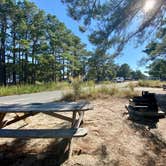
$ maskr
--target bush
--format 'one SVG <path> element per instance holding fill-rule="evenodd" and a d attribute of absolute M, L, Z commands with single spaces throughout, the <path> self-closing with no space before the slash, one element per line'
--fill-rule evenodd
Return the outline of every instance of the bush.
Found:
<path fill-rule="evenodd" d="M 69 79 L 71 80 L 71 87 L 73 91 L 74 96 L 72 97 L 76 98 L 74 100 L 78 99 L 79 98 L 82 91 L 82 89 L 83 81 L 81 77 L 75 77 L 77 78 L 73 78 Z"/>

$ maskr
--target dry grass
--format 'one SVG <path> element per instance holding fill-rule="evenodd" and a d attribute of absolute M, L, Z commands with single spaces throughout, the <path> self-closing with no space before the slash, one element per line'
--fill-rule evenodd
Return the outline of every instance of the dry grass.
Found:
<path fill-rule="evenodd" d="M 135 91 L 133 86 L 125 89 L 116 87 L 115 85 L 111 87 L 108 87 L 104 85 L 103 85 L 99 87 L 92 86 L 88 86 L 80 89 L 80 94 L 78 95 L 76 95 L 74 91 L 71 91 L 64 95 L 63 99 L 61 100 L 72 101 L 84 99 L 92 100 L 100 98 L 107 98 L 111 96 L 117 97 L 130 98 L 134 96 L 138 96 L 140 94 L 136 91 Z"/>
<path fill-rule="evenodd" d="M 162 88 L 163 84 L 166 84 L 166 82 L 162 82 L 158 80 L 140 80 L 138 83 L 139 86 L 143 87 L 147 87 L 158 88 Z"/>
<path fill-rule="evenodd" d="M 132 97 L 140 95 L 139 94 L 139 92 L 134 90 L 128 89 L 122 89 L 124 90 L 120 91 L 118 97 L 132 98 Z"/>
<path fill-rule="evenodd" d="M 6 87 L 2 86 L 0 88 L 0 96 L 14 95 L 19 94 L 26 94 L 39 92 L 44 91 L 59 90 L 66 89 L 70 89 L 70 85 L 66 82 L 52 82 L 50 83 L 44 83 L 46 84 L 40 83 L 39 85 L 39 83 L 32 85 L 23 85 L 7 86 Z"/>

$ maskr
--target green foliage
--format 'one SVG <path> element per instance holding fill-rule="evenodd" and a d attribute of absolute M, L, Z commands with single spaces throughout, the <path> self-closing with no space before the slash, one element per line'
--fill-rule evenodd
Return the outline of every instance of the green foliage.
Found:
<path fill-rule="evenodd" d="M 166 60 L 166 56 L 165 52 L 166 46 L 166 26 L 165 28 L 166 23 L 166 19 L 165 16 L 163 20 L 162 18 L 162 23 L 159 29 L 156 34 L 156 38 L 147 45 L 144 51 L 148 56 L 145 60 L 148 61 L 150 60 L 153 61 L 159 58 L 165 60 Z"/>
<path fill-rule="evenodd" d="M 150 76 L 155 77 L 162 79 L 166 79 L 166 60 L 164 60 L 158 59 L 160 60 L 156 60 L 151 64 L 150 64 L 148 68 L 149 68 L 149 72 L 148 72 Z"/>
<path fill-rule="evenodd" d="M 86 59 L 88 52 L 85 48 L 85 46 L 78 37 L 74 35 L 71 31 L 67 29 L 65 25 L 59 21 L 56 17 L 50 14 L 47 14 L 43 11 L 37 8 L 37 6 L 33 3 L 25 0 L 21 1 L 11 1 L 7 0 L 0 4 L 0 43 L 1 47 L 0 50 L 1 54 L 0 59 L 0 85 L 5 85 L 8 83 L 7 80 L 11 83 L 15 84 L 19 82 L 21 84 L 33 84 L 37 81 L 42 81 L 46 82 L 67 80 L 71 76 L 75 77 L 79 75 L 84 75 L 86 65 L 83 59 Z"/>
<path fill-rule="evenodd" d="M 111 48 L 116 48 L 115 56 L 121 51 L 125 45 L 131 38 L 136 37 L 140 41 L 141 37 L 148 35 L 148 33 L 157 29 L 161 22 L 161 18 L 166 14 L 164 9 L 166 5 L 166 0 L 158 0 L 154 8 L 147 13 L 143 11 L 146 1 L 147 0 L 90 0 L 92 1 L 84 0 L 60 0 L 67 4 L 68 10 L 69 15 L 75 20 L 80 21 L 83 25 L 80 26 L 84 31 L 90 27 L 91 31 L 90 37 L 90 41 L 98 47 L 101 51 L 105 52 Z M 154 24 L 153 28 L 148 28 L 152 26 Z"/>
<path fill-rule="evenodd" d="M 144 75 L 140 70 L 135 70 L 137 71 L 131 71 L 131 77 L 136 80 L 142 80 L 147 78 L 148 77 Z"/>
<path fill-rule="evenodd" d="M 0 53 L 0 85 L 17 84 L 35 84 L 36 81 L 44 83 L 68 80 L 71 77 L 78 77 L 80 74 L 84 80 L 93 80 L 97 82 L 102 81 L 107 81 L 111 80 L 119 74 L 126 78 L 129 74 L 129 72 L 122 67 L 126 65 L 119 66 L 115 64 L 112 56 L 102 51 L 101 48 L 97 48 L 93 53 L 86 50 L 86 46 L 81 42 L 80 38 L 76 36 L 62 23 L 54 16 L 50 14 L 46 14 L 43 10 L 38 9 L 34 3 L 25 0 L 21 1 L 13 1 L 7 0 L 0 3 Z M 77 1 L 77 4 L 84 5 L 88 3 L 87 1 Z M 120 41 L 121 40 L 117 37 L 110 42 Z M 102 10 L 106 10 L 106 6 L 102 6 Z M 81 16 L 83 14 L 79 13 L 77 17 Z M 86 19 L 86 25 L 88 22 Z"/>
<path fill-rule="evenodd" d="M 165 28 L 166 23 L 166 19 L 165 17 L 160 28 L 156 34 L 156 39 L 150 42 L 146 47 L 144 51 L 148 56 L 141 61 L 145 62 L 149 61 L 153 62 L 148 66 L 149 70 L 149 72 L 148 72 L 151 77 L 156 77 L 162 79 L 166 79 L 166 53 L 165 55 L 166 47 L 166 26 Z"/>
<path fill-rule="evenodd" d="M 89 69 L 87 75 L 87 79 L 90 80 L 95 80 L 97 82 L 101 81 L 105 81 L 113 79 L 116 75 L 116 65 L 114 63 L 113 59 L 110 55 L 106 54 L 104 54 L 98 50 L 96 50 L 94 54 L 93 53 L 89 60 Z"/>
<path fill-rule="evenodd" d="M 119 69 L 117 73 L 117 76 L 120 77 L 128 78 L 131 77 L 131 70 L 128 64 L 122 64 Z"/>

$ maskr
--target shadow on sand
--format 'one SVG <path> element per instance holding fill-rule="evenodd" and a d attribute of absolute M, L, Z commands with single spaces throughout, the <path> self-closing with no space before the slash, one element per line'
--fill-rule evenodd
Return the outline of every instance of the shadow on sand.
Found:
<path fill-rule="evenodd" d="M 158 123 L 160 118 L 159 117 L 155 117 L 151 118 L 139 116 L 132 114 L 131 113 L 128 119 L 135 123 L 142 125 L 144 125 L 148 127 L 148 129 L 152 129 L 157 128 L 157 123 Z"/>
<path fill-rule="evenodd" d="M 59 166 L 67 160 L 69 155 L 69 148 L 68 150 L 69 144 L 70 139 L 57 139 L 49 144 L 45 150 L 45 152 L 39 154 L 33 153 L 24 152 L 26 147 L 26 145 L 29 140 L 30 139 L 16 139 L 9 145 L 5 144 L 0 146 L 0 165 L 7 166 Z"/>

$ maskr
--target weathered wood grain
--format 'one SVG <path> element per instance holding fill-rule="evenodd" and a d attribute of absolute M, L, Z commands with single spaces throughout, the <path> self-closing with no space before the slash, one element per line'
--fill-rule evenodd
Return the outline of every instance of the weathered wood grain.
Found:
<path fill-rule="evenodd" d="M 7 113 L 0 113 L 0 128 L 3 127 L 3 120 L 6 114 Z"/>
<path fill-rule="evenodd" d="M 72 122 L 72 118 L 62 115 L 56 113 L 50 112 L 44 112 L 44 114 L 55 117 L 56 118 L 57 118 L 71 122 Z"/>
<path fill-rule="evenodd" d="M 24 114 L 25 115 L 15 117 L 14 119 L 6 122 L 3 126 L 4 127 L 8 126 L 9 125 L 17 122 L 21 120 L 24 120 L 29 117 L 32 116 L 36 115 L 38 113 L 29 114 L 31 113 L 28 113 Z"/>
<path fill-rule="evenodd" d="M 66 112 L 77 111 L 81 111 L 79 110 L 85 111 L 89 110 L 93 108 L 90 104 L 90 103 L 85 101 L 82 101 L 78 102 L 61 102 L 43 103 L 37 103 L 25 104 L 21 105 L 21 104 L 8 105 L 4 105 L 0 106 L 0 113 L 8 113 L 25 112 L 58 112 Z"/>
<path fill-rule="evenodd" d="M 83 128 L 73 129 L 69 128 L 71 129 L 30 129 L 22 130 L 24 129 L 19 130 L 15 129 L 0 129 L 0 137 L 9 138 L 67 138 L 78 137 L 82 137 L 86 135 L 87 135 L 87 129 Z"/>

